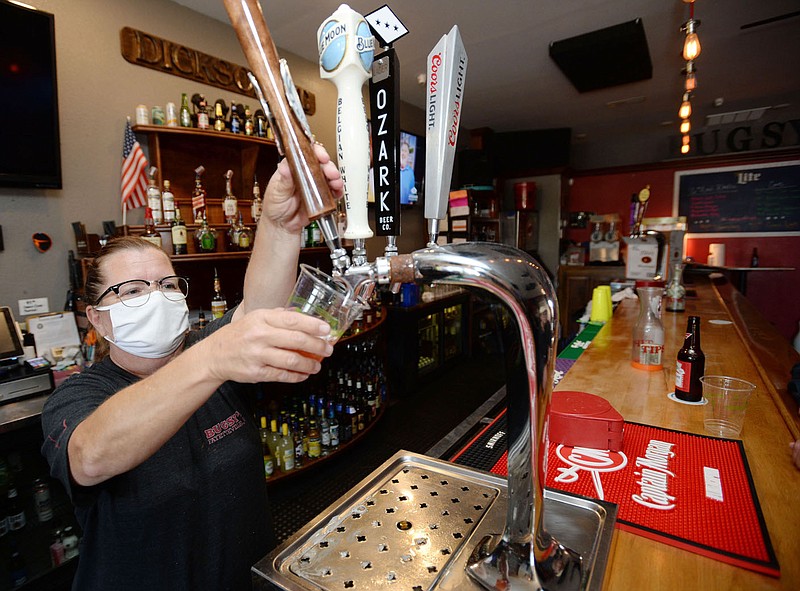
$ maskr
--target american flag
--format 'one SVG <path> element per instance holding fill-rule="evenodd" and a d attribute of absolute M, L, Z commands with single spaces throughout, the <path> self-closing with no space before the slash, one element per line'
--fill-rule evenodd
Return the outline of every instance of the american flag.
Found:
<path fill-rule="evenodd" d="M 147 180 L 146 171 L 148 164 L 146 157 L 131 128 L 130 121 L 126 121 L 123 152 L 123 161 L 121 175 L 121 199 L 123 211 L 145 206 L 147 202 L 146 192 L 147 186 Z"/>

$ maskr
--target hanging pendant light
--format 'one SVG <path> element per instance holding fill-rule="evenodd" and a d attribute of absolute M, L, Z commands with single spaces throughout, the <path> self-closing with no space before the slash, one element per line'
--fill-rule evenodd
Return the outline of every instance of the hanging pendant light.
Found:
<path fill-rule="evenodd" d="M 684 93 L 683 97 L 683 101 L 680 106 L 678 114 L 681 119 L 687 119 L 691 116 L 692 110 L 691 104 L 690 97 L 689 93 Z"/>
<path fill-rule="evenodd" d="M 685 68 L 681 71 L 684 75 L 685 79 L 684 87 L 685 91 L 689 92 L 694 91 L 697 87 L 696 68 L 693 61 L 688 61 Z"/>
<path fill-rule="evenodd" d="M 696 32 L 696 28 L 701 22 L 690 18 L 681 29 L 686 33 L 682 54 L 684 59 L 688 61 L 695 60 L 701 54 L 701 46 L 699 38 Z"/>
<path fill-rule="evenodd" d="M 691 97 L 697 86 L 696 69 L 694 62 L 699 56 L 701 52 L 701 46 L 697 31 L 700 21 L 694 18 L 694 0 L 681 0 L 690 5 L 689 18 L 680 29 L 684 34 L 682 56 L 686 63 L 682 73 L 684 77 L 684 92 L 678 114 L 681 120 L 680 127 L 680 133 L 682 134 L 681 153 L 686 155 L 690 150 L 690 138 L 689 133 L 691 129 L 690 119 L 692 112 Z"/>

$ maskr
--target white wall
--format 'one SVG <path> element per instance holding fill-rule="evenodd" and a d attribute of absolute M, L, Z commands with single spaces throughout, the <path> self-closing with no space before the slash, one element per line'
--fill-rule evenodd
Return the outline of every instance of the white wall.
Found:
<path fill-rule="evenodd" d="M 244 100 L 242 96 L 128 63 L 121 57 L 119 32 L 126 25 L 238 64 L 247 65 L 232 27 L 165 0 L 27 0 L 40 9 L 55 15 L 63 190 L 0 188 L 0 220 L 6 249 L 0 253 L 0 305 L 9 305 L 17 315 L 17 299 L 48 297 L 51 311 L 62 309 L 69 284 L 67 252 L 76 248 L 71 222 L 82 221 L 89 233 L 102 234 L 102 220 L 121 222 L 119 176 L 125 116 L 133 117 L 136 104 L 164 106 L 169 100 L 179 104 L 181 93 L 204 93 L 212 102 L 218 98 Z M 316 113 L 309 122 L 318 139 L 328 146 L 335 145 L 335 86 L 319 78 L 318 65 L 281 51 L 289 63 L 296 83 L 316 95 Z M 425 128 L 422 111 L 405 105 L 401 112 L 402 128 L 419 133 Z M 403 223 L 403 231 L 414 244 L 422 239 L 421 214 L 416 211 Z M 44 255 L 35 250 L 30 236 L 43 231 L 53 238 L 53 247 Z M 142 223 L 142 209 L 129 213 L 129 223 Z"/>

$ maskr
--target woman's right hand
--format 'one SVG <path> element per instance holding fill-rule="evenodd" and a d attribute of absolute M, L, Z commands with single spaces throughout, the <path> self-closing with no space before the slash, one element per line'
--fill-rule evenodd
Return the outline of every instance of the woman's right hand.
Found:
<path fill-rule="evenodd" d="M 216 331 L 190 349 L 201 348 L 204 361 L 214 377 L 221 382 L 229 380 L 245 383 L 272 382 L 297 383 L 320 371 L 320 360 L 331 355 L 334 347 L 322 339 L 330 333 L 330 327 L 326 322 L 292 310 L 277 308 L 255 310 Z"/>

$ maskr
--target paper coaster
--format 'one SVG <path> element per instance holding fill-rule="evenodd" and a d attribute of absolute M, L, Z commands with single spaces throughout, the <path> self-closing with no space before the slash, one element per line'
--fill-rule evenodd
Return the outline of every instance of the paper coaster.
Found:
<path fill-rule="evenodd" d="M 722 325 L 728 325 L 732 324 L 732 322 L 727 320 L 719 319 L 713 319 L 709 320 L 710 325 L 711 324 Z"/>
<path fill-rule="evenodd" d="M 686 401 L 678 398 L 673 391 L 667 394 L 668 398 L 673 401 L 683 404 L 697 406 L 707 405 L 708 401 L 704 396 L 701 401 L 695 402 Z"/>

